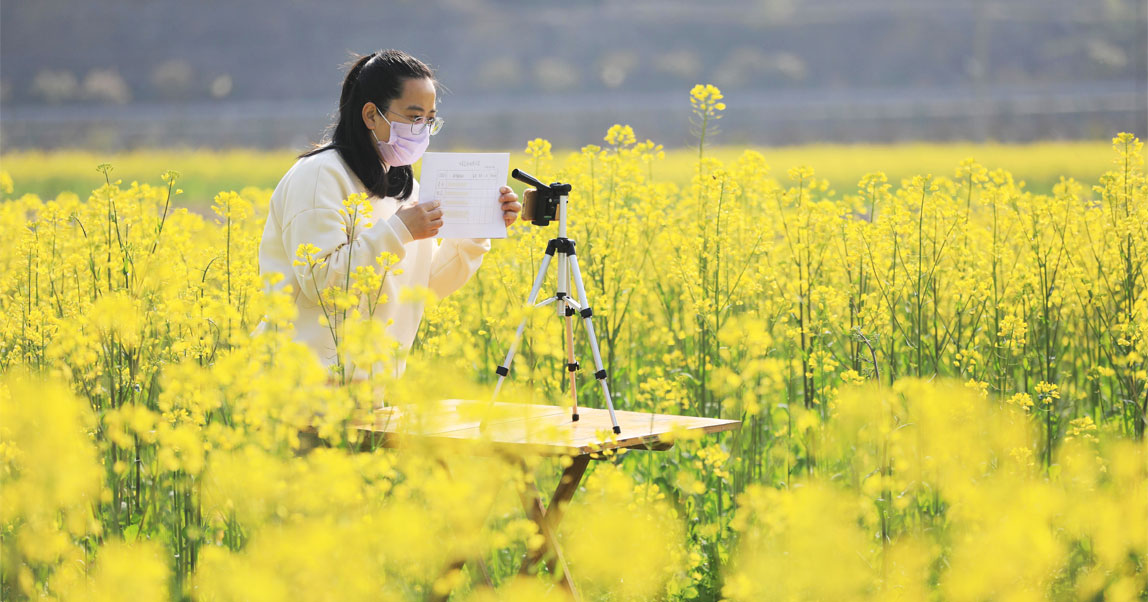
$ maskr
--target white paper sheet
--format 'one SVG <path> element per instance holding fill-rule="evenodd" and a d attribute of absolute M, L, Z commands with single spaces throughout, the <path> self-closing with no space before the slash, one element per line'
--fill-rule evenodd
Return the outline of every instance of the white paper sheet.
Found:
<path fill-rule="evenodd" d="M 509 153 L 471 153 L 425 152 L 422 157 L 419 204 L 436 200 L 440 202 L 443 213 L 443 225 L 436 236 L 440 238 L 505 238 L 507 233 L 501 207 L 498 202 L 500 195 L 499 188 L 507 183 L 509 160 Z"/>

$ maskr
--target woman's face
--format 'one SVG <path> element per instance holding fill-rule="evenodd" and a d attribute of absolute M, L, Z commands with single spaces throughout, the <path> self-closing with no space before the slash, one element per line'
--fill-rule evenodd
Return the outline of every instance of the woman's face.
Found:
<path fill-rule="evenodd" d="M 408 79 L 403 83 L 401 96 L 390 102 L 389 106 L 376 108 L 374 103 L 366 103 L 363 108 L 363 118 L 367 128 L 373 130 L 378 139 L 385 142 L 390 138 L 390 127 L 386 120 L 409 123 L 413 123 L 420 119 L 426 121 L 436 116 L 436 93 L 433 81 L 427 77 L 418 79 Z M 380 118 L 379 112 L 383 113 L 387 119 Z"/>

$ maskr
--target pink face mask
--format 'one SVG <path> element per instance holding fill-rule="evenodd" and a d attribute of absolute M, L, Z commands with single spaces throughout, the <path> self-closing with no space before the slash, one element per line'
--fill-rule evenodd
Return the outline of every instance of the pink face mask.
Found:
<path fill-rule="evenodd" d="M 412 164 L 420 158 L 429 145 L 431 127 L 422 127 L 420 133 L 415 134 L 412 130 L 414 124 L 388 121 L 376 107 L 377 113 L 390 125 L 390 136 L 386 142 L 380 141 L 373 129 L 372 134 L 375 138 L 379 150 L 387 166 L 403 166 Z"/>

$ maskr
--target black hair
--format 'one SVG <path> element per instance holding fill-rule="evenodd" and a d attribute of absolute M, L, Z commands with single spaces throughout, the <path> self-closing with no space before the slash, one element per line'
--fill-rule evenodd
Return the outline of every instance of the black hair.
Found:
<path fill-rule="evenodd" d="M 379 161 L 375 140 L 362 121 L 362 107 L 367 102 L 373 102 L 383 112 L 393 100 L 401 96 L 404 83 L 409 79 L 427 78 L 435 81 L 433 71 L 419 59 L 399 50 L 385 50 L 352 59 L 342 86 L 337 117 L 328 141 L 300 155 L 300 159 L 334 148 L 368 190 L 379 197 L 393 197 L 405 201 L 413 191 L 413 172 L 411 166 L 391 166 L 385 171 Z"/>

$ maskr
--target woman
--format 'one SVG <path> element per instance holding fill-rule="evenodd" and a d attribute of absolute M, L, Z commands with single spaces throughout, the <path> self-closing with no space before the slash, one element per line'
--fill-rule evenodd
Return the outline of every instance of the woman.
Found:
<path fill-rule="evenodd" d="M 387 332 L 404 351 L 412 344 L 423 313 L 422 301 L 402 301 L 403 288 L 427 287 L 441 298 L 461 287 L 478 268 L 490 245 L 489 239 L 448 239 L 437 245 L 433 239 L 444 222 L 438 201 L 418 205 L 418 186 L 411 169 L 444 122 L 436 114 L 436 81 L 431 70 L 419 60 L 398 50 L 387 50 L 357 58 L 342 85 L 337 121 L 330 141 L 302 155 L 275 188 L 259 250 L 260 274 L 279 272 L 284 277 L 272 286 L 278 291 L 289 285 L 298 310 L 294 338 L 312 348 L 326 367 L 342 361 L 346 379 L 360 379 L 382 366 L 357 366 L 353 357 L 338 355 L 333 330 L 321 321 L 325 315 L 319 292 L 331 286 L 344 286 L 350 273 L 360 266 L 372 266 L 379 275 L 387 268 L 376 263 L 381 254 L 389 253 L 398 259 L 384 281 L 383 294 L 371 317 L 387 325 Z M 374 212 L 371 226 L 353 228 L 343 201 L 355 193 L 367 193 Z M 522 207 L 509 187 L 502 186 L 499 199 L 507 226 L 514 222 Z M 310 259 L 298 260 L 299 245 L 314 244 Z M 405 364 L 400 358 L 395 365 L 395 376 L 402 374 Z"/>

